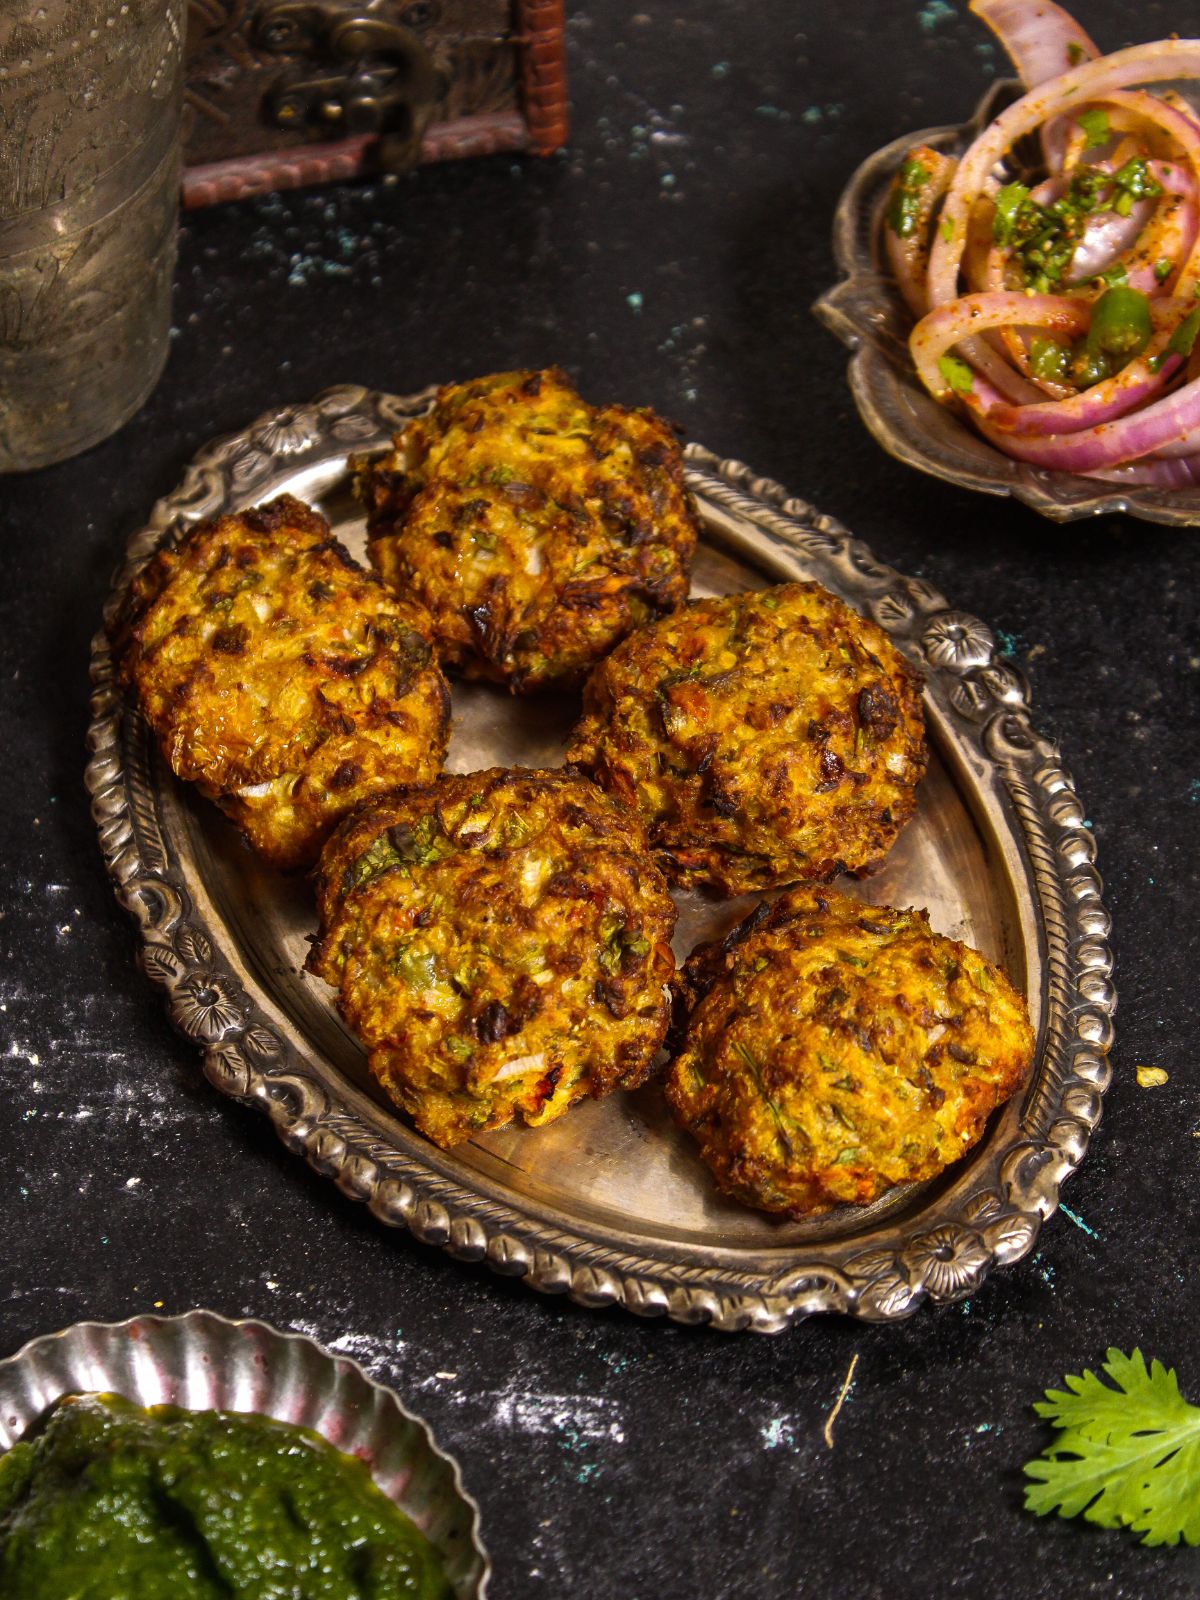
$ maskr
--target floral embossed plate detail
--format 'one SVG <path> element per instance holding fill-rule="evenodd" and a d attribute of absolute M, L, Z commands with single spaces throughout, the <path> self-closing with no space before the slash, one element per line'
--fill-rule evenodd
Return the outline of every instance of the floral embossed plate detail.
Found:
<path fill-rule="evenodd" d="M 964 488 L 1015 498 L 1046 517 L 1059 522 L 1123 512 L 1143 520 L 1178 526 L 1200 525 L 1200 488 L 1167 488 L 1116 484 L 1072 473 L 1037 468 L 1003 454 L 973 430 L 967 422 L 932 397 L 918 378 L 907 346 L 913 320 L 890 273 L 881 241 L 881 225 L 893 179 L 907 152 L 920 143 L 957 156 L 1023 91 L 1015 81 L 1003 80 L 988 91 L 968 124 L 907 133 L 868 157 L 851 176 L 836 208 L 832 245 L 842 280 L 814 302 L 813 312 L 852 352 L 848 380 L 862 421 L 884 450 L 905 464 Z"/>
<path fill-rule="evenodd" d="M 117 897 L 140 921 L 144 971 L 166 991 L 172 1019 L 203 1052 L 205 1074 L 219 1090 L 268 1113 L 285 1143 L 381 1219 L 457 1256 L 595 1308 L 619 1304 L 638 1314 L 770 1333 L 811 1312 L 834 1310 L 884 1322 L 972 1293 L 992 1266 L 1025 1256 L 1086 1149 L 1108 1081 L 1114 989 L 1093 836 L 1056 746 L 1033 729 L 1022 676 L 997 655 L 992 631 L 922 581 L 902 578 L 832 520 L 742 467 L 690 444 L 685 461 L 704 526 L 692 590 L 719 594 L 796 578 L 817 579 L 880 624 L 923 673 L 932 758 L 915 817 L 881 872 L 852 890 L 872 902 L 928 907 L 935 930 L 968 941 L 1002 964 L 1027 995 L 1039 1045 L 1027 1090 L 994 1115 L 980 1144 L 938 1180 L 894 1191 L 874 1205 L 798 1222 L 753 1213 L 718 1194 L 686 1135 L 674 1126 L 656 1086 L 582 1105 L 541 1130 L 501 1130 L 445 1152 L 425 1141 L 379 1095 L 324 986 L 300 973 L 316 917 L 306 883 L 274 874 L 254 860 L 216 809 L 172 779 L 140 717 L 115 686 L 107 632 L 95 638 L 88 788 Z M 131 542 L 106 615 L 152 550 L 196 520 L 289 492 L 318 506 L 355 554 L 364 549 L 363 519 L 348 490 L 347 454 L 379 447 L 432 399 L 432 391 L 403 399 L 343 386 L 208 446 Z M 456 683 L 449 770 L 560 763 L 578 697 L 512 698 L 487 685 Z M 678 954 L 725 930 L 752 904 L 679 893 Z"/>

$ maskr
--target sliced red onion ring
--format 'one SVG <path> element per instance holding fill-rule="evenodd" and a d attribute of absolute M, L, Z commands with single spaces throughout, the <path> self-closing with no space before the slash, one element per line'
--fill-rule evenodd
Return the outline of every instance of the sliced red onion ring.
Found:
<path fill-rule="evenodd" d="M 1143 409 L 1086 431 L 1058 437 L 1019 436 L 991 425 L 985 416 L 976 419 L 981 432 L 1003 453 L 1042 467 L 1087 474 L 1115 467 L 1195 438 L 1200 430 L 1200 381 L 1190 383 Z"/>
<path fill-rule="evenodd" d="M 910 310 L 919 318 L 928 310 L 926 284 L 931 220 L 936 207 L 949 186 L 957 164 L 955 160 L 927 146 L 915 146 L 904 160 L 914 160 L 927 170 L 928 176 L 921 190 L 912 231 L 902 237 L 892 226 L 885 226 L 884 231 L 888 259 L 899 288 Z"/>
<path fill-rule="evenodd" d="M 992 29 L 1007 52 L 1027 90 L 1059 75 L 1081 60 L 1094 59 L 1101 53 L 1077 22 L 1059 6 L 1046 0 L 972 0 L 970 9 Z M 1051 171 L 1061 166 L 1070 128 L 1065 118 L 1054 118 L 1041 131 L 1043 154 Z"/>
<path fill-rule="evenodd" d="M 906 302 L 919 317 L 909 345 L 920 379 L 936 398 L 964 406 L 985 438 L 1009 455 L 1043 468 L 1102 476 L 1112 483 L 1200 486 L 1200 341 L 1189 351 L 1175 333 L 1195 311 L 1200 282 L 1200 114 L 1170 87 L 1154 94 L 1142 86 L 1200 78 L 1200 40 L 1161 40 L 1100 57 L 1088 35 L 1053 0 L 971 0 L 971 9 L 999 36 L 1021 74 L 1028 91 L 975 140 L 946 182 L 941 169 L 934 196 L 922 207 L 920 242 L 886 240 Z M 991 233 L 1004 159 L 1020 139 L 1040 131 L 1050 171 L 1031 193 L 1039 205 L 1053 205 L 1081 169 L 1118 174 L 1132 161 L 1144 162 L 1159 189 L 1143 197 L 1128 179 L 1099 200 L 1108 209 L 1083 214 L 1063 293 L 1049 294 L 1007 287 L 1031 270 Z M 1030 337 L 1039 329 L 1070 345 L 1088 331 L 1094 307 L 1110 284 L 1145 295 L 1154 329 L 1148 345 L 1111 376 L 1084 389 L 1032 371 Z M 929 242 L 925 284 L 917 280 L 926 238 Z"/>
<path fill-rule="evenodd" d="M 1164 389 L 1184 363 L 1181 355 L 1163 352 L 1178 315 L 1164 315 L 1158 307 L 1162 323 L 1143 356 L 1133 360 L 1112 377 L 1066 399 L 1015 405 L 1007 404 L 997 385 L 978 386 L 959 397 L 978 420 L 1003 437 L 1069 435 L 1094 430 L 1143 406 Z M 909 343 L 920 378 L 937 398 L 949 398 L 950 392 L 937 363 L 955 344 L 961 348 L 966 329 L 976 337 L 994 328 L 1046 328 L 1066 338 L 1076 338 L 1088 327 L 1090 305 L 1067 296 L 1033 295 L 1002 291 L 965 296 L 932 312 L 913 330 Z"/>
<path fill-rule="evenodd" d="M 1183 161 L 1147 160 L 1147 166 L 1164 193 L 1160 198 L 1137 201 L 1127 218 L 1112 210 L 1095 213 L 1089 217 L 1083 238 L 1072 259 L 1071 276 L 1076 282 L 1096 277 L 1120 264 L 1128 286 L 1152 297 L 1173 291 L 1172 280 L 1187 262 L 1196 239 L 1196 185 Z M 1160 260 L 1170 262 L 1172 271 L 1164 278 L 1155 270 Z"/>
<path fill-rule="evenodd" d="M 1070 275 L 1074 281 L 1094 278 L 1132 251 L 1155 206 L 1154 200 L 1138 201 L 1128 217 L 1111 210 L 1095 213 L 1088 218 L 1083 237 L 1071 260 Z"/>
<path fill-rule="evenodd" d="M 964 338 L 959 345 L 962 358 L 989 380 L 996 392 L 997 402 L 1019 407 L 1039 402 L 1046 392 L 1040 385 L 1024 376 L 1021 370 L 1010 365 L 1002 351 L 987 343 L 985 336 Z"/>
<path fill-rule="evenodd" d="M 1197 197 L 1197 185 L 1200 180 L 1200 124 L 1180 110 L 1177 105 L 1141 90 L 1116 90 L 1106 97 L 1109 102 L 1144 118 L 1147 123 L 1166 131 L 1182 150 L 1182 160 L 1150 162 L 1157 180 L 1170 192 L 1192 199 Z M 1193 228 L 1191 238 L 1179 251 L 1181 266 L 1167 281 L 1171 293 L 1185 295 L 1192 292 L 1200 275 L 1200 242 Z M 1171 256 L 1169 242 L 1151 258 L 1155 260 Z M 1163 209 L 1160 204 L 1159 213 L 1161 219 Z"/>
<path fill-rule="evenodd" d="M 1094 59 L 1100 55 L 1098 48 L 1069 14 L 1050 0 L 971 0 L 970 10 L 991 28 L 1008 54 L 1025 86 L 1031 88 L 1066 71 L 1083 59 Z"/>
<path fill-rule="evenodd" d="M 1009 291 L 993 291 L 963 296 L 932 311 L 915 326 L 910 337 L 910 348 L 918 373 L 928 389 L 938 398 L 949 398 L 950 392 L 937 364 L 951 347 L 996 328 L 1016 326 L 1048 328 L 1071 339 L 1085 332 L 1089 318 L 1088 305 L 1066 296 L 1032 295 Z"/>
<path fill-rule="evenodd" d="M 1136 84 L 1200 76 L 1200 41 L 1162 40 L 1149 45 L 1136 46 L 1078 66 L 1034 90 L 1012 105 L 976 140 L 959 165 L 943 206 L 942 220 L 932 244 L 929 273 L 929 297 L 931 306 L 941 306 L 955 297 L 970 211 L 990 171 L 1022 136 L 1039 128 L 1051 115 L 1103 98 L 1108 91 Z"/>

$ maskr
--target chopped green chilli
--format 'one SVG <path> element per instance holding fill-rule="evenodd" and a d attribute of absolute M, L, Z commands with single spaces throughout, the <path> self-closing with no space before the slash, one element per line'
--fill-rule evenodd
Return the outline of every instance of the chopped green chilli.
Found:
<path fill-rule="evenodd" d="M 939 359 L 938 367 L 949 388 L 955 393 L 961 395 L 971 394 L 973 388 L 973 374 L 969 365 L 957 358 L 950 356 L 944 356 Z"/>
<path fill-rule="evenodd" d="M 1185 358 L 1190 356 L 1200 330 L 1200 306 L 1189 313 L 1173 332 L 1167 346 L 1168 350 Z"/>

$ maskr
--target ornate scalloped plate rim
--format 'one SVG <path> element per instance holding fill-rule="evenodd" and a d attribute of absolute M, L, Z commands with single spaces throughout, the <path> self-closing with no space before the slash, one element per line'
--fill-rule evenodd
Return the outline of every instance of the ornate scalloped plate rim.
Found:
<path fill-rule="evenodd" d="M 427 1420 L 408 1409 L 395 1389 L 374 1379 L 354 1358 L 329 1349 L 304 1333 L 277 1327 L 258 1318 L 231 1319 L 209 1309 L 197 1307 L 176 1315 L 144 1313 L 109 1323 L 88 1318 L 27 1340 L 14 1354 L 0 1360 L 0 1388 L 9 1375 L 28 1369 L 38 1373 L 43 1356 L 70 1337 L 98 1335 L 139 1341 L 139 1349 L 145 1349 L 146 1331 L 175 1326 L 185 1331 L 209 1324 L 235 1336 L 265 1336 L 268 1342 L 305 1347 L 333 1366 L 351 1372 L 371 1390 L 384 1397 L 384 1403 L 418 1431 L 430 1456 L 448 1467 L 453 1490 L 470 1513 L 471 1546 L 479 1562 L 478 1578 L 470 1592 L 470 1600 L 486 1600 L 492 1569 L 491 1560 L 481 1538 L 481 1516 L 478 1504 L 465 1487 L 459 1461 L 438 1443 Z"/>
<path fill-rule="evenodd" d="M 384 1145 L 346 1103 L 335 1104 L 301 1055 L 244 991 L 173 871 L 150 791 L 128 767 L 136 753 L 113 677 L 106 630 L 93 640 L 93 691 L 87 781 L 101 843 L 118 898 L 142 926 L 142 968 L 166 991 L 172 1020 L 205 1052 L 205 1074 L 220 1091 L 265 1110 L 285 1143 L 383 1221 L 464 1259 L 597 1309 L 619 1303 L 634 1313 L 730 1330 L 779 1331 L 797 1317 L 832 1309 L 875 1321 L 898 1321 L 925 1301 L 952 1302 L 974 1292 L 990 1267 L 1028 1254 L 1101 1116 L 1115 1003 L 1106 913 L 1084 811 L 1054 744 L 1033 732 L 1023 678 L 997 655 L 992 632 L 923 581 L 902 578 L 836 522 L 767 480 L 694 444 L 686 448 L 689 480 L 704 501 L 815 565 L 825 564 L 926 671 L 931 710 L 952 728 L 951 754 L 989 773 L 1027 869 L 1048 982 L 1037 1066 L 1015 1135 L 992 1160 L 994 1182 L 963 1194 L 963 1183 L 903 1225 L 881 1224 L 877 1235 L 822 1241 L 784 1251 L 770 1270 L 733 1271 L 714 1247 L 706 1263 L 651 1254 L 638 1236 L 619 1251 L 572 1220 L 495 1201 L 438 1170 L 436 1163 Z M 278 459 L 319 465 L 379 442 L 430 403 L 432 389 L 403 399 L 346 385 L 260 418 L 244 431 L 206 446 L 131 542 L 105 611 L 108 619 L 131 575 L 171 531 L 228 504 L 246 504 Z"/>
<path fill-rule="evenodd" d="M 884 382 L 898 381 L 911 392 L 925 395 L 913 373 L 898 374 L 876 345 L 877 330 L 872 318 L 882 321 L 893 310 L 910 317 L 889 279 L 859 246 L 859 223 L 870 192 L 884 176 L 890 177 L 903 155 L 917 143 L 958 149 L 993 117 L 993 102 L 1020 88 L 1013 79 L 993 83 L 966 124 L 933 127 L 905 134 L 868 156 L 851 175 L 836 206 L 833 234 L 834 256 L 842 279 L 813 303 L 814 314 L 852 353 L 848 366 L 849 385 L 861 419 L 877 442 L 893 458 L 932 477 L 993 496 L 1011 497 L 1058 523 L 1118 513 L 1166 526 L 1200 526 L 1200 490 L 1155 491 L 1109 484 L 1080 475 L 1036 469 L 1014 461 L 985 442 L 949 411 L 943 411 L 947 433 L 969 439 L 973 451 L 994 465 L 987 471 L 951 466 L 938 460 L 921 441 L 899 435 L 888 421 L 878 399 Z"/>

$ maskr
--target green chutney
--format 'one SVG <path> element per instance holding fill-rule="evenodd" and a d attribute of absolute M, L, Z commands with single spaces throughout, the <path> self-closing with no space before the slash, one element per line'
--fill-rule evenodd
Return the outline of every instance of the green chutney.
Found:
<path fill-rule="evenodd" d="M 0 1461 L 0 1598 L 18 1600 L 451 1600 L 452 1592 L 433 1547 L 411 1521 L 377 1488 L 363 1462 L 342 1454 L 313 1432 L 257 1415 L 187 1411 L 165 1406 L 143 1409 L 115 1395 L 88 1395 L 61 1401 L 37 1437 L 20 1441 Z"/>

